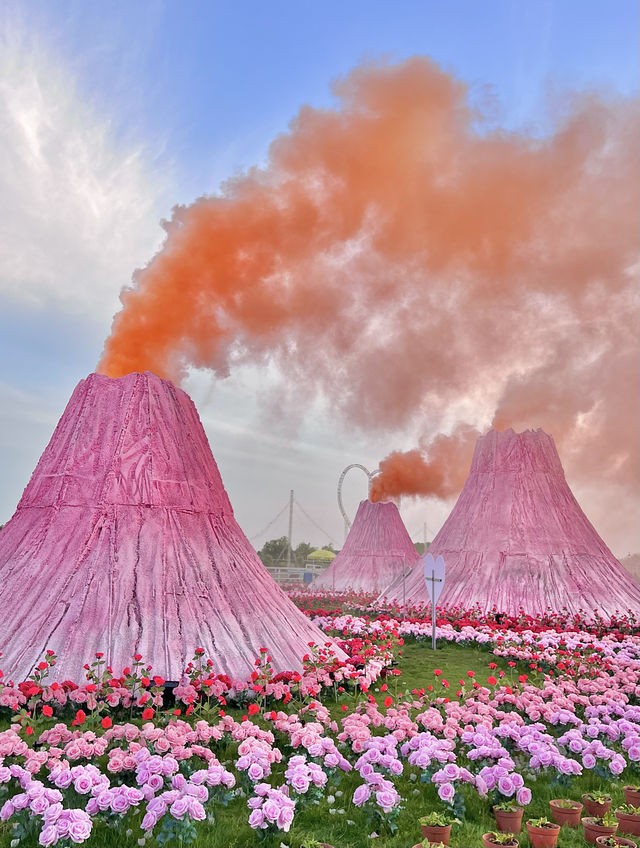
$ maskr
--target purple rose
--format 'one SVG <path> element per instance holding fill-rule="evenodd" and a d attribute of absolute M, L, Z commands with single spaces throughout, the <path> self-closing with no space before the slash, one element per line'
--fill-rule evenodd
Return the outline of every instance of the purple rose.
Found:
<path fill-rule="evenodd" d="M 516 800 L 519 805 L 524 806 L 528 805 L 531 801 L 532 795 L 531 790 L 523 786 L 517 790 L 516 795 Z"/>

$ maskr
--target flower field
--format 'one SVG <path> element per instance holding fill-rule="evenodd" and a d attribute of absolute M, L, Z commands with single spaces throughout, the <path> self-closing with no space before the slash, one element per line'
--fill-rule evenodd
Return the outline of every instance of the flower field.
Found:
<path fill-rule="evenodd" d="M 309 645 L 303 672 L 273 672 L 267 646 L 258 650 L 251 680 L 233 681 L 217 672 L 198 649 L 177 686 L 169 686 L 136 654 L 127 670 L 108 669 L 103 655 L 87 658 L 86 680 L 51 683 L 56 657 L 49 651 L 28 681 L 0 680 L 0 846 L 85 844 L 93 846 L 300 846 L 313 839 L 336 846 L 413 846 L 422 840 L 419 818 L 434 811 L 452 819 L 451 846 L 481 847 L 483 833 L 497 829 L 491 806 L 509 800 L 524 808 L 524 820 L 550 815 L 549 801 L 560 797 L 579 801 L 583 793 L 611 794 L 614 808 L 623 805 L 623 785 L 640 783 L 640 622 L 627 613 L 610 625 L 551 613 L 536 620 L 459 609 L 438 611 L 438 651 L 431 651 L 431 622 L 425 610 L 371 610 L 369 597 L 291 592 L 293 599 L 328 634 L 334 635 L 351 659 L 339 662 L 326 645 Z M 582 829 L 561 828 L 559 846 L 586 845 Z M 530 845 L 524 823 L 519 845 Z"/>

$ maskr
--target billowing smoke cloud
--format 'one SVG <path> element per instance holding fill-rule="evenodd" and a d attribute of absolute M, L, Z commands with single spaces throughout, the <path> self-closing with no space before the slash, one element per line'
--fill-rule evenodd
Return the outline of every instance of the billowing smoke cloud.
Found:
<path fill-rule="evenodd" d="M 334 86 L 338 106 L 331 111 L 302 107 L 287 133 L 272 142 L 268 166 L 227 182 L 220 194 L 174 210 L 163 247 L 125 292 L 98 370 L 114 376 L 145 368 L 178 381 L 189 365 L 211 368 L 222 377 L 240 362 L 274 361 L 290 385 L 331 398 L 332 408 L 354 426 L 392 431 L 423 421 L 423 437 L 416 451 L 388 456 L 374 484 L 374 498 L 403 493 L 454 495 L 464 480 L 478 426 L 543 427 L 558 440 L 565 465 L 575 475 L 606 477 L 628 486 L 638 472 L 638 302 L 634 281 L 638 226 L 638 103 L 590 94 L 568 95 L 551 134 L 542 138 L 491 130 L 480 110 L 469 107 L 467 86 L 422 57 L 396 65 L 362 65 Z M 463 399 L 471 412 L 446 425 L 448 412 Z"/>

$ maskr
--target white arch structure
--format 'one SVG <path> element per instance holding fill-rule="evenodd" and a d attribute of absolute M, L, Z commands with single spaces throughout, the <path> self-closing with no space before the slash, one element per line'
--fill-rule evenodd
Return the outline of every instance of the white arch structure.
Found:
<path fill-rule="evenodd" d="M 367 475 L 368 482 L 367 497 L 370 493 L 372 478 L 381 472 L 379 468 L 373 471 L 369 471 L 364 465 L 358 463 L 354 463 L 347 466 L 341 473 L 338 483 L 337 492 L 338 504 L 345 523 L 345 540 L 352 523 L 348 516 L 343 503 L 342 496 L 342 489 L 344 478 L 351 469 L 357 468 L 363 471 Z"/>

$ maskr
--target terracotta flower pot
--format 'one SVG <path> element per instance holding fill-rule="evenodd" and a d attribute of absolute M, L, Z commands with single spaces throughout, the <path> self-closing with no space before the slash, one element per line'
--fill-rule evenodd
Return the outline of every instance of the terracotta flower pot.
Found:
<path fill-rule="evenodd" d="M 596 825 L 594 817 L 583 817 L 582 822 L 584 829 L 585 840 L 591 844 L 595 844 L 598 836 L 610 836 L 615 835 L 618 829 L 618 824 L 612 826 Z"/>
<path fill-rule="evenodd" d="M 492 838 L 493 834 L 490 832 L 483 835 L 483 848 L 501 848 L 505 844 L 496 843 Z M 514 838 L 513 842 L 509 843 L 508 848 L 518 848 L 519 844 L 518 840 Z"/>
<path fill-rule="evenodd" d="M 602 817 L 608 812 L 611 807 L 611 800 L 601 804 L 594 801 L 588 798 L 583 793 L 582 797 L 582 801 L 589 817 Z"/>
<path fill-rule="evenodd" d="M 533 827 L 527 822 L 527 831 L 530 843 L 532 848 L 555 848 L 560 830 L 560 826 L 556 824 L 545 827 Z"/>
<path fill-rule="evenodd" d="M 520 832 L 522 827 L 523 809 L 520 809 L 514 812 L 502 811 L 494 807 L 493 810 L 496 821 L 498 831 L 503 832 L 508 832 L 516 834 Z"/>
<path fill-rule="evenodd" d="M 426 838 L 431 842 L 437 843 L 442 842 L 445 846 L 449 845 L 451 830 L 451 825 L 443 826 L 437 826 L 421 825 L 421 829 L 423 838 Z"/>
<path fill-rule="evenodd" d="M 578 802 L 571 802 L 575 805 L 570 808 L 559 806 L 559 801 L 564 799 L 556 799 L 550 801 L 551 816 L 554 822 L 562 826 L 565 825 L 576 829 L 580 824 L 581 814 L 584 806 Z"/>
<path fill-rule="evenodd" d="M 618 829 L 620 833 L 629 835 L 640 836 L 640 809 L 637 814 L 624 813 L 616 810 L 615 813 L 619 825 Z"/>
<path fill-rule="evenodd" d="M 640 807 L 640 788 L 635 787 L 631 786 L 626 786 L 623 788 L 625 800 L 625 803 L 635 807 Z"/>
<path fill-rule="evenodd" d="M 637 844 L 631 840 L 621 837 L 615 836 L 617 848 L 637 848 Z M 596 845 L 601 846 L 604 848 L 608 848 L 605 843 L 605 841 L 608 837 L 601 836 L 596 839 Z"/>

